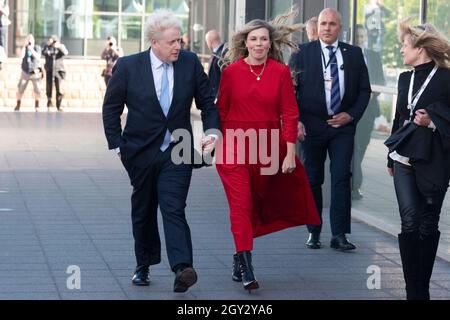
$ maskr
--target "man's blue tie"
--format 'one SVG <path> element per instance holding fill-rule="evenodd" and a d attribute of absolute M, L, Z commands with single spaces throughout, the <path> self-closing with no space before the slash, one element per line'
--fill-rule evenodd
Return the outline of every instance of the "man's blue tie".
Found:
<path fill-rule="evenodd" d="M 330 66 L 332 81 L 331 96 L 330 103 L 330 107 L 334 114 L 337 114 L 341 105 L 340 85 L 339 76 L 339 72 L 337 64 L 337 58 L 335 53 L 334 52 L 334 47 L 332 46 L 328 46 L 326 47 L 329 51 Z"/>
<path fill-rule="evenodd" d="M 170 94 L 169 90 L 168 69 L 168 65 L 167 63 L 163 63 L 163 73 L 161 81 L 161 90 L 159 102 L 163 112 L 167 118 L 170 106 Z M 160 150 L 164 152 L 169 146 L 171 141 L 171 135 L 169 131 L 170 130 L 167 130 L 162 145 L 160 146 Z"/>

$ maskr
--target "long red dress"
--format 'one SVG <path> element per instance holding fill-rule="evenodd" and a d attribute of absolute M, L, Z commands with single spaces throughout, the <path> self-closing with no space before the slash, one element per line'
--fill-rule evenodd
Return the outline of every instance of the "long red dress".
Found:
<path fill-rule="evenodd" d="M 288 67 L 269 58 L 258 82 L 257 77 L 262 71 L 264 65 L 249 65 L 242 59 L 228 66 L 222 74 L 217 104 L 220 116 L 223 138 L 218 144 L 216 158 L 216 167 L 225 189 L 230 209 L 231 230 L 234 238 L 237 252 L 253 250 L 253 238 L 291 227 L 308 224 L 320 224 L 320 220 L 305 171 L 300 161 L 296 157 L 296 168 L 292 174 L 282 174 L 281 167 L 287 151 L 286 141 L 295 143 L 297 138 L 298 108 L 289 69 Z M 241 128 L 250 138 L 244 146 L 240 145 L 230 133 L 236 132 Z M 267 169 L 275 164 L 276 174 L 262 173 L 261 168 Z M 269 154 L 273 160 L 270 164 L 260 154 L 263 149 L 262 155 Z M 280 131 L 278 142 L 275 138 Z M 229 143 L 234 139 L 235 144 Z M 256 155 L 257 161 L 253 161 Z"/>

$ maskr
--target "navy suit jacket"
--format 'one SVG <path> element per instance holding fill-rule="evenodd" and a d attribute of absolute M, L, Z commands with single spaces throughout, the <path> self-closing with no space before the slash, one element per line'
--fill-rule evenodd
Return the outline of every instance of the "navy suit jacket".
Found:
<path fill-rule="evenodd" d="M 320 41 L 319 40 L 299 45 L 299 52 L 292 54 L 289 64 L 296 77 L 296 93 L 300 116 L 299 120 L 304 124 L 308 135 L 315 134 L 319 134 L 326 130 L 329 117 L 327 110 L 324 83 L 321 48 Z M 357 47 L 341 42 L 338 43 L 342 54 L 344 67 L 345 79 L 345 93 L 342 100 L 340 112 L 346 112 L 355 119 L 354 121 L 338 129 L 344 131 L 354 133 L 356 128 L 357 123 L 362 116 L 369 102 L 371 91 L 368 72 L 361 49 Z"/>
<path fill-rule="evenodd" d="M 223 42 L 215 53 L 213 53 L 210 63 L 208 71 L 208 76 L 212 84 L 214 94 L 217 98 L 220 83 L 221 75 L 221 70 L 218 64 L 218 62 L 221 60 L 217 57 L 221 57 L 223 54 L 224 44 Z"/>
<path fill-rule="evenodd" d="M 217 109 L 214 103 L 215 98 L 213 94 L 210 82 L 196 54 L 182 50 L 177 61 L 173 63 L 174 71 L 174 79 L 173 98 L 167 118 L 164 114 L 158 100 L 153 78 L 149 50 L 137 54 L 121 58 L 117 62 L 114 68 L 112 77 L 108 84 L 103 105 L 103 123 L 109 149 L 120 148 L 123 163 L 143 168 L 149 166 L 156 155 L 159 151 L 167 128 L 171 133 L 177 129 L 187 129 L 191 134 L 192 143 L 192 129 L 190 119 L 190 111 L 193 99 L 195 98 L 196 106 L 201 112 L 204 131 L 219 128 L 219 117 Z M 120 117 L 126 103 L 128 112 L 125 128 L 122 130 Z"/>

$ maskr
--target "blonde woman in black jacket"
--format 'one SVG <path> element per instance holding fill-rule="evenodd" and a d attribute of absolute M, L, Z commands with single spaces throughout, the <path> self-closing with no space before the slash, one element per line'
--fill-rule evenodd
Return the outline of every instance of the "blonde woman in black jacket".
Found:
<path fill-rule="evenodd" d="M 406 19 L 400 24 L 399 33 L 403 45 L 401 51 L 405 65 L 413 66 L 414 70 L 401 74 L 398 83 L 398 97 L 395 118 L 391 136 L 385 144 L 389 146 L 388 167 L 389 174 L 394 177 L 394 184 L 401 217 L 401 232 L 398 237 L 408 300 L 430 300 L 429 285 L 440 237 L 438 225 L 441 208 L 448 187 L 450 175 L 450 71 L 449 66 L 450 42 L 431 25 L 427 24 L 411 27 Z"/>

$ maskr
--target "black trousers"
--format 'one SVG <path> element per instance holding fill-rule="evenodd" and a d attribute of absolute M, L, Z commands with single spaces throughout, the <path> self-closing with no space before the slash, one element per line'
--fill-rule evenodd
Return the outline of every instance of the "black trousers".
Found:
<path fill-rule="evenodd" d="M 60 80 L 56 75 L 53 80 L 53 72 L 51 71 L 46 71 L 46 95 L 49 101 L 50 100 L 52 99 L 52 95 L 53 81 L 54 79 L 56 94 L 57 99 L 62 96 L 60 85 Z"/>
<path fill-rule="evenodd" d="M 306 137 L 305 141 L 301 143 L 302 157 L 309 180 L 316 205 L 322 222 L 322 186 L 324 182 L 324 166 L 328 152 L 330 159 L 331 187 L 330 220 L 332 235 L 337 235 L 351 232 L 351 165 L 354 143 L 354 134 L 335 129 L 329 126 L 323 134 L 315 136 L 309 135 Z M 308 225 L 309 232 L 314 233 L 320 233 L 322 228 L 322 224 L 319 226 Z"/>
<path fill-rule="evenodd" d="M 192 174 L 192 166 L 184 164 L 176 165 L 172 162 L 170 157 L 172 146 L 164 152 L 159 152 L 149 167 L 141 168 L 130 165 L 123 159 L 123 163 L 128 172 L 133 189 L 131 200 L 132 212 L 132 226 L 135 243 L 135 254 L 138 267 L 144 265 L 148 266 L 160 263 L 161 259 L 161 245 L 157 220 L 157 210 L 159 205 L 163 221 L 166 247 L 169 263 L 172 269 L 179 264 L 193 265 L 191 234 L 185 215 L 186 202 Z"/>
<path fill-rule="evenodd" d="M 414 167 L 405 165 L 396 161 L 394 164 L 394 183 L 401 219 L 401 225 L 402 233 L 418 232 L 424 236 L 435 234 L 438 230 L 438 226 L 441 209 L 446 192 L 437 193 L 434 197 L 426 197 L 421 194 L 417 186 L 414 170 Z"/>

